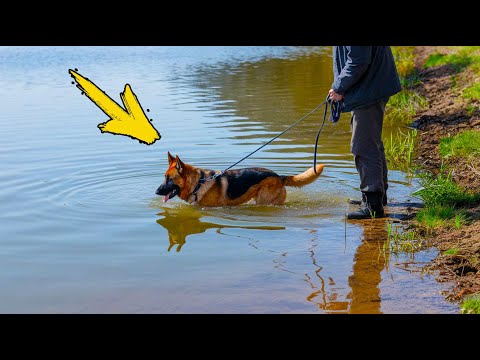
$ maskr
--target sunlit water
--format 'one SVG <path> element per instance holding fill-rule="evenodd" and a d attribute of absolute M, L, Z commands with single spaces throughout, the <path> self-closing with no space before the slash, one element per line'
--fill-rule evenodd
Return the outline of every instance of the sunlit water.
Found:
<path fill-rule="evenodd" d="M 2 143 L 1 160 L 0 313 L 385 313 L 457 313 L 457 307 L 445 301 L 440 293 L 444 287 L 414 265 L 405 264 L 409 256 L 385 257 L 381 250 L 387 236 L 385 220 L 344 223 L 344 213 L 350 209 L 346 199 L 358 196 L 358 178 L 349 149 L 350 133 L 348 113 L 337 124 L 326 123 L 320 138 L 317 160 L 327 166 L 318 181 L 301 189 L 289 188 L 285 206 L 245 206 L 222 208 L 198 208 L 175 198 L 164 204 L 155 192 L 167 167 L 167 151 L 196 166 L 222 170 L 258 147 L 324 100 L 332 80 L 331 48 L 263 47 L 0 47 L 0 82 Z M 129 83 L 163 138 L 150 147 L 126 137 L 100 133 L 97 125 L 108 118 L 73 85 L 67 69 L 76 68 L 118 102 L 125 83 Z M 319 112 L 236 167 L 265 166 L 284 176 L 305 171 L 313 162 L 313 143 L 322 118 Z M 416 186 L 400 172 L 391 170 L 389 197 L 392 202 L 416 201 L 409 196 Z M 416 254 L 415 260 L 421 263 L 436 256 L 433 250 Z M 394 129 L 391 124 L 385 124 L 386 136 Z M 390 219 L 395 218 L 395 207 L 389 207 Z"/>

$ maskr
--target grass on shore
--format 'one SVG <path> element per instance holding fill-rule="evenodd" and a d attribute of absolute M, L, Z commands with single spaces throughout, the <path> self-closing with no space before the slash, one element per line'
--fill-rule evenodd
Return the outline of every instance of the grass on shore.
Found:
<path fill-rule="evenodd" d="M 468 158 L 474 157 L 480 155 L 480 131 L 473 130 L 469 130 L 460 133 L 452 137 L 447 137 L 440 140 L 439 150 L 442 157 L 462 156 Z"/>
<path fill-rule="evenodd" d="M 464 314 L 480 314 L 480 294 L 470 296 L 466 297 L 462 303 L 461 308 L 461 313 Z"/>
<path fill-rule="evenodd" d="M 480 70 L 478 66 L 480 63 L 480 46 L 459 46 L 457 47 L 452 47 L 452 52 L 448 54 L 436 53 L 430 55 L 424 63 L 424 67 L 426 68 L 434 66 L 444 65 L 448 64 L 452 66 L 456 72 L 460 72 L 471 66 L 476 70 Z"/>
<path fill-rule="evenodd" d="M 454 47 L 450 47 L 451 53 L 447 54 L 438 53 L 431 54 L 424 63 L 424 67 L 426 68 L 434 66 L 444 65 L 448 64 L 452 66 L 456 73 L 460 73 L 468 68 L 472 69 L 476 75 L 480 75 L 480 46 L 458 46 Z M 462 95 L 465 99 L 480 100 L 480 85 L 477 81 L 462 90 Z"/>
<path fill-rule="evenodd" d="M 463 91 L 462 96 L 467 99 L 480 100 L 480 83 L 474 83 L 473 85 L 466 87 Z"/>
<path fill-rule="evenodd" d="M 421 198 L 425 204 L 425 207 L 417 213 L 416 218 L 419 224 L 423 226 L 427 229 L 432 229 L 440 227 L 453 227 L 460 229 L 463 225 L 467 223 L 468 219 L 464 211 L 458 209 L 459 206 L 472 204 L 480 201 L 480 194 L 474 194 L 463 189 L 452 180 L 452 171 L 447 171 L 443 165 L 437 177 L 430 173 L 425 173 L 419 174 L 419 180 L 422 187 L 412 194 Z M 480 131 L 470 130 L 458 134 L 452 137 L 448 137 L 440 139 L 439 152 L 442 157 L 459 156 L 469 158 L 480 155 Z"/>
<path fill-rule="evenodd" d="M 454 206 L 448 205 L 436 205 L 432 206 L 429 206 L 422 209 L 418 212 L 416 216 L 416 220 L 427 229 L 434 229 L 440 227 L 454 227 L 460 229 L 467 221 L 467 217 L 464 212 L 460 210 L 456 210 Z"/>
<path fill-rule="evenodd" d="M 419 174 L 419 180 L 422 187 L 412 194 L 422 199 L 425 205 L 425 207 L 417 213 L 416 218 L 419 224 L 428 229 L 453 226 L 458 229 L 462 227 L 468 220 L 464 211 L 457 209 L 460 206 L 472 204 L 480 201 L 480 194 L 474 194 L 463 189 L 453 181 L 451 177 L 452 173 L 450 170 L 446 175 L 443 166 L 436 177 L 431 173 L 425 173 Z"/>
<path fill-rule="evenodd" d="M 384 142 L 385 154 L 389 168 L 403 171 L 409 174 L 411 174 L 414 167 L 413 160 L 414 145 L 417 134 L 417 130 L 407 130 L 405 133 L 398 129 L 396 134 L 390 133 L 390 139 L 385 139 Z"/>
<path fill-rule="evenodd" d="M 422 109 L 427 107 L 427 100 L 411 89 L 420 82 L 418 71 L 415 67 L 414 58 L 414 46 L 392 46 L 391 48 L 394 56 L 397 69 L 402 86 L 402 90 L 391 97 L 387 105 L 385 119 L 392 121 L 399 121 L 405 124 L 410 123 L 412 119 L 416 114 L 418 110 Z"/>
<path fill-rule="evenodd" d="M 451 179 L 452 171 L 445 173 L 445 169 L 443 166 L 437 176 L 436 176 L 431 173 L 422 173 L 418 175 L 421 187 L 421 188 L 412 194 L 422 199 L 426 207 L 431 207 L 439 205 L 444 205 L 459 206 L 472 204 L 480 200 L 480 194 L 473 194 L 463 189 Z"/>
<path fill-rule="evenodd" d="M 403 88 L 400 92 L 392 96 L 387 104 L 388 108 L 386 112 L 385 118 L 391 121 L 399 121 L 405 124 L 410 123 L 412 119 L 416 114 L 419 110 L 424 109 L 429 105 L 426 99 L 414 91 L 407 88 Z"/>

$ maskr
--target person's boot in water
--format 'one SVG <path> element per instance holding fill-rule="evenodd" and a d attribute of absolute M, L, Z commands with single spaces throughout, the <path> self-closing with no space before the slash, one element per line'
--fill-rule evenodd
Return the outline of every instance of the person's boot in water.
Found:
<path fill-rule="evenodd" d="M 385 217 L 383 202 L 384 192 L 362 192 L 362 202 L 359 210 L 352 212 L 346 214 L 347 219 L 362 219 L 381 218 Z"/>
<path fill-rule="evenodd" d="M 357 205 L 361 205 L 362 204 L 362 200 L 350 199 L 347 200 L 349 204 Z M 387 197 L 386 190 L 383 195 L 383 206 L 387 206 Z"/>

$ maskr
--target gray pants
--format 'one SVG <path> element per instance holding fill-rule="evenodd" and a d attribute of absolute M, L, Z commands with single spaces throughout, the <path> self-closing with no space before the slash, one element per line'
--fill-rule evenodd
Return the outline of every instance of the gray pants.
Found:
<path fill-rule="evenodd" d="M 382 130 L 385 108 L 387 101 L 381 101 L 363 108 L 352 111 L 351 126 L 352 133 L 351 144 L 351 151 L 354 156 L 355 165 L 360 177 L 360 190 L 363 192 L 383 192 L 387 190 L 388 186 L 388 171 L 382 139 Z"/>

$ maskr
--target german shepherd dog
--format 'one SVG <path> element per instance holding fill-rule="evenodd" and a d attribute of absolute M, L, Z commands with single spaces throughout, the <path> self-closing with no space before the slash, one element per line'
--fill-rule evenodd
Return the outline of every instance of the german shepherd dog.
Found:
<path fill-rule="evenodd" d="M 156 194 L 164 196 L 164 203 L 176 196 L 193 205 L 206 206 L 230 206 L 239 205 L 254 199 L 255 203 L 261 205 L 281 205 L 285 203 L 286 195 L 285 186 L 296 187 L 301 187 L 311 183 L 318 178 L 324 168 L 323 164 L 316 165 L 316 174 L 312 167 L 303 173 L 293 176 L 281 176 L 266 168 L 247 168 L 227 171 L 214 179 L 207 179 L 220 172 L 195 167 L 181 161 L 178 155 L 174 158 L 168 151 L 168 158 L 169 166 L 165 174 L 165 181 L 156 189 Z"/>

